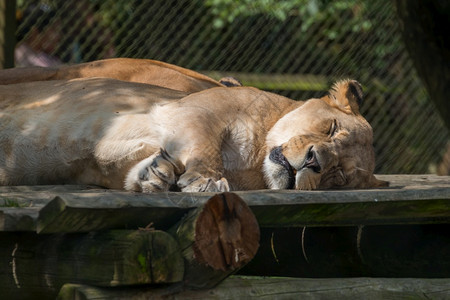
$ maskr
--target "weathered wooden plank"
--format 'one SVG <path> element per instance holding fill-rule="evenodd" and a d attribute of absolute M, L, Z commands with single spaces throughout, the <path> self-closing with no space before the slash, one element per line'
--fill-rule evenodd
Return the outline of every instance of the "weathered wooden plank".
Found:
<path fill-rule="evenodd" d="M 412 174 L 408 175 L 402 174 L 396 174 L 384 175 L 380 174 L 375 176 L 381 180 L 389 181 L 391 187 L 398 188 L 418 187 L 421 186 L 448 187 L 450 184 L 450 176 L 442 176 L 430 174 Z"/>
<path fill-rule="evenodd" d="M 201 197 L 205 194 L 179 193 L 159 193 L 150 195 L 113 190 L 103 189 L 94 186 L 78 185 L 67 185 L 47 186 L 43 185 L 41 186 L 0 186 L 0 207 L 5 206 L 9 206 L 8 203 L 13 202 L 21 207 L 38 206 L 42 206 L 46 204 L 56 196 L 69 194 L 75 197 L 84 198 L 90 197 L 94 199 L 98 200 L 95 194 L 102 194 L 102 198 L 109 202 L 108 195 L 113 194 L 121 197 L 122 199 L 131 197 L 135 202 L 145 201 L 145 199 L 151 197 L 153 202 L 162 196 L 165 199 L 169 199 L 177 205 L 185 207 L 191 207 L 198 206 L 202 198 L 205 202 L 212 195 Z M 414 195 L 416 191 L 424 190 L 424 196 L 433 198 L 445 196 L 445 200 L 449 197 L 450 181 L 450 176 L 424 175 L 377 175 L 377 177 L 390 182 L 390 188 L 366 190 L 345 190 L 334 196 L 336 200 L 345 201 L 345 192 L 357 191 L 355 192 L 360 195 L 360 200 L 374 200 L 373 195 L 376 195 L 377 191 L 383 191 L 380 195 L 384 196 L 391 191 L 395 191 L 396 200 L 408 200 Z M 282 191 L 282 193 L 293 194 L 298 193 L 308 197 L 312 197 L 316 200 L 323 200 L 324 197 L 317 197 L 321 193 L 325 193 L 327 198 L 336 191 L 317 191 L 313 192 L 291 191 Z M 244 193 L 251 193 L 260 191 L 249 191 Z"/>
<path fill-rule="evenodd" d="M 238 272 L 243 275 L 307 277 L 406 277 L 429 278 L 450 277 L 450 224 L 429 224 L 425 225 L 392 225 L 332 227 L 274 228 L 261 228 L 260 249 L 252 261 Z"/>
<path fill-rule="evenodd" d="M 398 201 L 394 200 L 384 201 L 382 200 L 370 202 L 323 203 L 305 204 L 301 203 L 291 204 L 265 205 L 251 206 L 251 207 L 261 227 L 278 226 L 282 227 L 303 226 L 344 226 L 359 225 L 382 224 L 416 224 L 439 223 L 450 223 L 450 199 L 428 199 L 426 200 L 408 200 Z"/>
<path fill-rule="evenodd" d="M 441 223 L 450 223 L 450 187 L 434 188 L 336 191 L 256 191 L 236 192 L 251 208 L 261 226 L 325 226 L 369 224 Z M 165 229 L 189 209 L 201 205 L 214 194 L 208 193 L 185 194 L 181 193 L 166 193 L 147 195 L 122 192 L 105 192 L 100 194 L 92 193 L 80 195 L 62 194 L 40 212 L 38 222 L 38 232 L 81 231 L 88 231 L 112 228 L 131 228 L 153 222 L 157 228 Z"/>
<path fill-rule="evenodd" d="M 442 300 L 450 298 L 450 279 L 420 279 L 398 278 L 342 278 L 326 279 L 247 277 L 234 276 L 227 279 L 221 284 L 213 289 L 201 290 L 187 290 L 178 292 L 168 289 L 160 289 L 148 287 L 111 289 L 94 287 L 85 285 L 67 284 L 61 290 L 58 296 L 58 300 L 85 299 L 94 299 L 98 300 L 105 299 L 111 300 L 118 299 L 140 300 L 147 299 L 257 299 L 346 299 L 427 299 Z"/>
<path fill-rule="evenodd" d="M 98 286 L 115 286 L 181 282 L 184 275 L 184 262 L 178 245 L 172 236 L 162 231 L 136 230 L 138 231 L 118 230 L 95 233 L 84 234 L 40 235 L 34 233 L 0 233 L 0 295 L 0 299 L 23 299 L 27 298 L 38 299 L 50 299 L 55 297 L 62 285 L 68 282 L 90 284 Z"/>
<path fill-rule="evenodd" d="M 142 194 L 134 194 L 136 197 L 119 192 L 120 193 L 90 193 L 82 197 L 65 194 L 62 198 L 58 196 L 41 209 L 39 215 L 37 223 L 37 232 L 42 233 L 71 232 L 84 232 L 114 228 L 136 229 L 152 222 L 157 229 L 167 229 L 175 224 L 187 211 L 171 202 L 170 199 L 164 199 L 160 196 L 154 195 L 144 195 L 149 198 L 143 199 Z"/>
<path fill-rule="evenodd" d="M 36 224 L 38 216 L 39 208 L 35 207 L 23 208 L 7 207 L 9 208 L 0 208 L 0 231 L 36 231 Z"/>
<path fill-rule="evenodd" d="M 107 190 L 96 187 L 83 185 L 40 185 L 36 186 L 0 186 L 0 207 L 42 207 L 44 206 L 58 195 L 68 193 L 80 194 L 82 195 L 93 191 L 100 193 Z"/>
<path fill-rule="evenodd" d="M 379 175 L 380 179 L 391 181 L 391 188 L 364 190 L 318 191 L 275 191 L 271 190 L 235 192 L 247 202 L 254 212 L 261 226 L 265 226 L 342 225 L 393 223 L 424 223 L 449 222 L 450 176 L 420 175 Z M 40 232 L 71 231 L 86 231 L 119 228 L 134 228 L 145 225 L 152 220 L 156 227 L 164 229 L 168 228 L 190 209 L 203 205 L 214 193 L 165 193 L 145 194 L 95 188 L 87 186 L 72 186 L 44 186 L 0 187 L 0 206 L 11 205 L 40 207 L 52 201 L 54 202 L 40 214 Z"/>

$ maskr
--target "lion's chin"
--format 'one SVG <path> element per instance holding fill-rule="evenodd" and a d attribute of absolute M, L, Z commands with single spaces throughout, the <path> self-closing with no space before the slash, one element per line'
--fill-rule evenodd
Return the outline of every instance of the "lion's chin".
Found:
<path fill-rule="evenodd" d="M 298 172 L 296 176 L 296 180 L 295 189 L 298 190 L 314 190 L 319 188 L 319 186 L 321 179 L 321 174 L 314 171 L 308 168 L 304 168 Z"/>
<path fill-rule="evenodd" d="M 286 169 L 280 165 L 274 163 L 266 156 L 263 167 L 264 177 L 267 187 L 271 189 L 288 189 L 290 183 L 289 180 L 289 175 Z"/>

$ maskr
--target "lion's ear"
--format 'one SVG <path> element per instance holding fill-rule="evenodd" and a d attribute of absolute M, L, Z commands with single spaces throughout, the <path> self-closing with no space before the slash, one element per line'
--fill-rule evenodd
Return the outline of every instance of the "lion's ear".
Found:
<path fill-rule="evenodd" d="M 363 101 L 363 93 L 361 85 L 355 80 L 343 80 L 335 83 L 331 89 L 330 88 L 329 94 L 326 98 L 327 98 L 329 104 L 349 114 L 359 114 L 359 108 Z"/>
<path fill-rule="evenodd" d="M 229 76 L 228 77 L 224 77 L 219 80 L 219 82 L 227 87 L 238 87 L 243 86 L 241 82 L 237 79 L 233 77 Z"/>

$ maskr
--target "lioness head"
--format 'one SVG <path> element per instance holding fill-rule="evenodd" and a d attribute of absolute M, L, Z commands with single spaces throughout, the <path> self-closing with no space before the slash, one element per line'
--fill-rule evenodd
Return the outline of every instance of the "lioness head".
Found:
<path fill-rule="evenodd" d="M 373 136 L 372 128 L 359 112 L 359 106 L 362 101 L 362 89 L 359 83 L 353 80 L 344 80 L 336 83 L 326 96 L 319 99 L 312 99 L 305 102 L 299 107 L 282 117 L 271 129 L 266 140 L 267 151 L 264 163 L 264 174 L 267 185 L 274 189 L 293 189 L 306 190 L 336 188 L 367 188 L 387 185 L 387 183 L 377 180 L 373 175 L 375 164 L 374 152 L 372 144 Z"/>

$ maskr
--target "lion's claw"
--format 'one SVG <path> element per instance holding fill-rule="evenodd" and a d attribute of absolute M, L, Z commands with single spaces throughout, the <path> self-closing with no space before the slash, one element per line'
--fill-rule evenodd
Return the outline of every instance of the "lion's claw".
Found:
<path fill-rule="evenodd" d="M 206 178 L 202 176 L 187 176 L 183 175 L 177 183 L 178 187 L 180 188 L 182 192 L 225 192 L 230 190 L 229 187 L 228 182 L 224 177 L 216 181 L 210 178 Z"/>
<path fill-rule="evenodd" d="M 180 190 L 184 192 L 222 192 L 229 191 L 229 186 L 227 181 L 224 177 L 216 181 L 211 178 L 207 178 L 194 171 L 186 172 L 183 164 L 178 160 L 170 156 L 165 150 L 161 149 L 160 151 L 145 159 L 132 168 L 125 181 L 125 189 L 150 193 L 172 190 Z"/>

